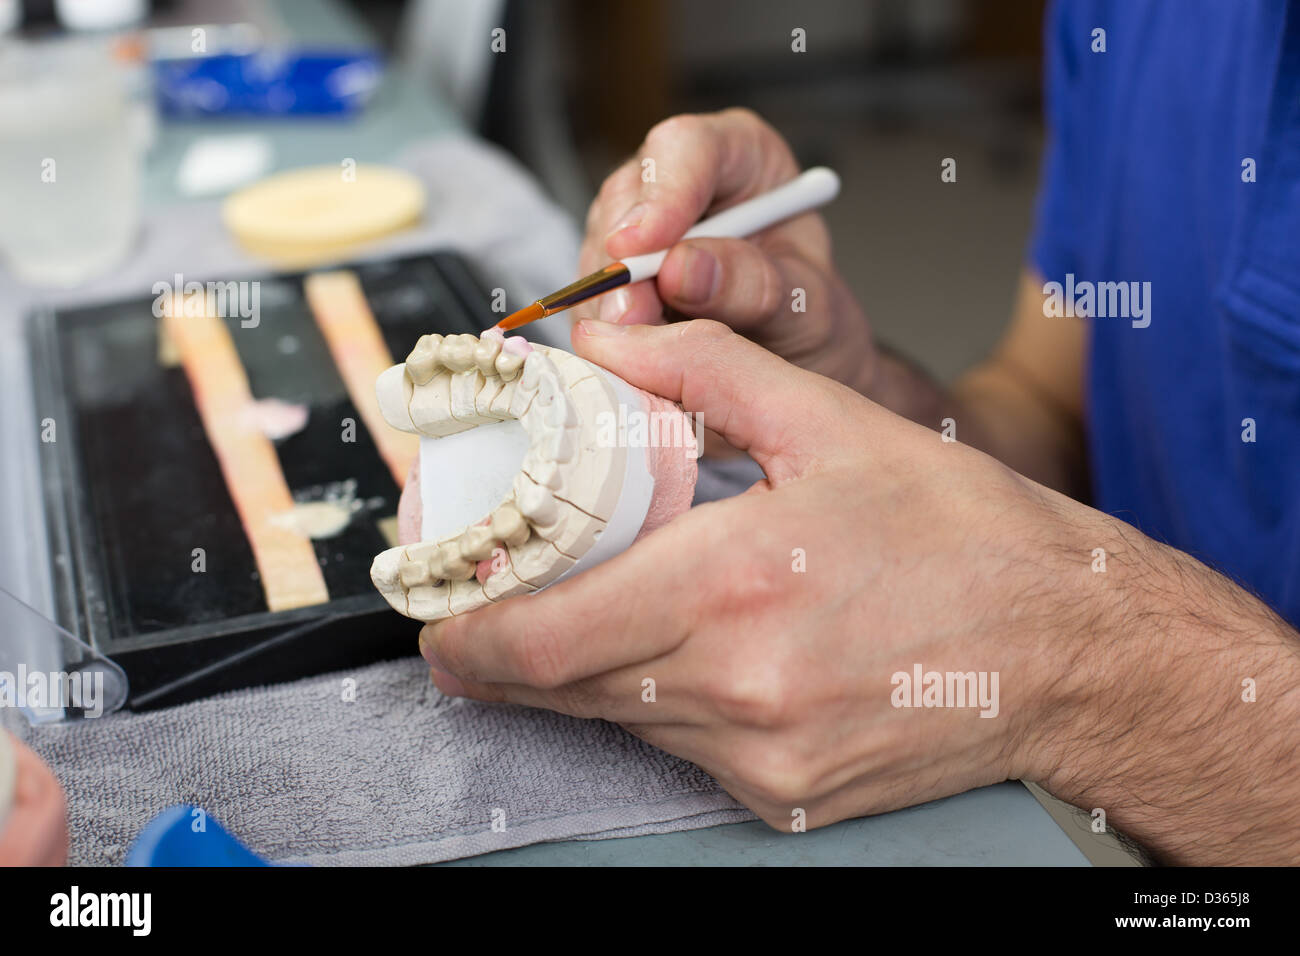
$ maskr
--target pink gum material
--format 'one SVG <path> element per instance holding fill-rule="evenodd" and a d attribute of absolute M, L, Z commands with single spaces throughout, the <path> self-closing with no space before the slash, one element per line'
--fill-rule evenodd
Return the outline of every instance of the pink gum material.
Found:
<path fill-rule="evenodd" d="M 505 337 L 505 333 L 499 329 L 493 328 L 483 332 L 483 337 L 494 338 L 502 342 L 503 350 L 512 354 L 525 356 L 532 351 L 532 345 L 522 336 Z"/>
<path fill-rule="evenodd" d="M 662 445 L 648 447 L 647 452 L 648 465 L 655 480 L 653 496 L 637 540 L 664 525 L 691 507 L 698 475 L 697 450 L 691 419 L 687 417 L 681 430 L 685 442 L 682 446 Z M 677 404 L 658 395 L 637 389 L 646 400 L 650 421 L 663 420 L 660 416 L 673 412 L 683 414 Z"/>

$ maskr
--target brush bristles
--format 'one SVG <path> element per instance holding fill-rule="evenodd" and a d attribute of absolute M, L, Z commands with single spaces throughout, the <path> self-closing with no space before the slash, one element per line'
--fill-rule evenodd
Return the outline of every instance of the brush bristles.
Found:
<path fill-rule="evenodd" d="M 513 313 L 500 321 L 494 328 L 503 331 L 511 331 L 545 316 L 545 309 L 539 304 L 535 302 L 526 307 Z"/>

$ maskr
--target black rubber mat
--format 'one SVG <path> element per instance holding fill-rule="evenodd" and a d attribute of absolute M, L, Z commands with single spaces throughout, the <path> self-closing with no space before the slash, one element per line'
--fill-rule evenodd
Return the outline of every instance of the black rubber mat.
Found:
<path fill-rule="evenodd" d="M 331 598 L 329 604 L 276 613 L 268 611 L 251 549 L 201 422 L 184 369 L 162 367 L 152 297 L 32 315 L 29 326 L 37 412 L 58 422 L 58 441 L 40 447 L 60 623 L 125 668 L 131 681 L 131 707 L 169 705 L 221 690 L 280 680 L 414 652 L 416 625 L 391 611 L 368 580 L 373 556 L 388 546 L 378 523 L 394 516 L 400 491 L 351 401 L 305 298 L 302 274 L 259 279 L 260 313 L 256 327 L 244 327 L 238 315 L 226 320 L 255 399 L 275 398 L 310 407 L 306 427 L 275 445 L 290 491 L 308 498 L 345 487 L 361 505 L 343 533 L 313 542 Z M 500 317 L 488 310 L 488 296 L 464 262 L 453 254 L 436 254 L 344 267 L 356 272 L 390 351 L 400 361 L 423 333 L 481 332 Z M 193 571 L 195 548 L 202 548 L 206 571 Z"/>

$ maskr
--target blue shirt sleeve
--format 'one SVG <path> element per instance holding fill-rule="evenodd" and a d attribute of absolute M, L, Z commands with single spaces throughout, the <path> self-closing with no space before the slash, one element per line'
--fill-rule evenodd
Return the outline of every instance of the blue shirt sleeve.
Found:
<path fill-rule="evenodd" d="M 1060 279 L 1068 272 L 1077 272 L 1077 236 L 1083 224 L 1076 215 L 1075 186 L 1070 167 L 1082 155 L 1078 131 L 1081 122 L 1077 101 L 1078 76 L 1080 68 L 1081 45 L 1089 42 L 1089 33 L 1078 25 L 1071 13 L 1076 6 L 1056 0 L 1049 9 L 1044 26 L 1044 107 L 1047 136 L 1041 167 L 1033 230 L 1027 254 L 1028 265 L 1046 279 Z"/>

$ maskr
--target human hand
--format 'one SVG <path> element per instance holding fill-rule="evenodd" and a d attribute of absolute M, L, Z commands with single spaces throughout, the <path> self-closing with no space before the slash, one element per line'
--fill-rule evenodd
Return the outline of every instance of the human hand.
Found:
<path fill-rule="evenodd" d="M 68 847 L 66 820 L 66 802 L 62 789 L 52 773 L 31 750 L 3 729 L 0 731 L 0 762 L 9 761 L 8 767 L 0 767 L 0 791 L 7 784 L 11 789 L 6 793 L 0 792 L 0 867 L 35 866 L 61 866 L 66 862 Z"/>
<path fill-rule="evenodd" d="M 721 321 L 794 364 L 825 375 L 866 393 L 873 376 L 874 356 L 867 319 L 832 263 L 830 235 L 821 216 L 804 214 L 747 239 L 679 239 L 697 221 L 770 190 L 794 178 L 801 171 L 787 144 L 774 129 L 748 110 L 732 109 L 715 114 L 676 116 L 653 127 L 637 154 L 607 178 L 589 212 L 578 272 L 588 274 L 615 259 L 672 248 L 656 277 L 609 293 L 574 310 L 574 320 L 597 317 L 622 324 L 662 323 L 666 311 Z"/>
<path fill-rule="evenodd" d="M 1107 543 L 1111 519 L 1021 477 L 993 459 L 886 411 L 834 382 L 794 368 L 712 321 L 653 327 L 584 322 L 574 329 L 575 349 L 636 385 L 678 401 L 759 462 L 767 477 L 741 497 L 694 508 L 603 565 L 541 592 L 423 628 L 420 641 L 437 686 L 448 694 L 530 705 L 615 721 L 653 744 L 698 763 L 771 825 L 785 827 L 801 809 L 809 826 L 908 805 L 1012 777 L 1045 775 L 1051 764 L 1046 741 L 1082 694 L 1071 658 L 1080 651 L 1078 621 L 1062 609 L 1080 607 L 1089 622 L 1103 613 L 1088 590 L 1090 547 Z M 897 707 L 893 676 L 918 666 L 924 671 L 987 673 L 994 696 L 981 707 Z"/>

